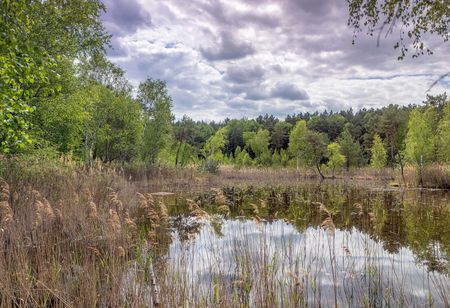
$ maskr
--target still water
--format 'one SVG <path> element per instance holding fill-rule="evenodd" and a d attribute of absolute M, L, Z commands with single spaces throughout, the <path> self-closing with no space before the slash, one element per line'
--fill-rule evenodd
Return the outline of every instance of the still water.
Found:
<path fill-rule="evenodd" d="M 171 298 L 162 299 L 169 305 L 204 306 L 296 307 L 301 306 L 379 307 L 384 306 L 426 307 L 446 307 L 450 303 L 450 208 L 448 191 L 434 191 L 387 189 L 332 184 L 272 187 L 224 187 L 189 195 L 178 195 L 166 200 L 172 214 L 166 243 L 160 247 L 157 270 L 163 294 L 173 294 Z M 193 215 L 185 198 L 190 197 L 206 214 Z"/>

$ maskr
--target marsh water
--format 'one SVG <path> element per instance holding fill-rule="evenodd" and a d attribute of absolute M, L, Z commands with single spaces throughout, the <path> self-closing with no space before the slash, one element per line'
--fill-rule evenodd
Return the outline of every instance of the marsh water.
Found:
<path fill-rule="evenodd" d="M 169 207 L 171 217 L 165 240 L 159 245 L 157 269 L 160 288 L 174 297 L 165 300 L 167 305 L 198 306 L 249 306 L 253 307 L 342 306 L 358 307 L 405 306 L 422 306 L 445 307 L 449 305 L 450 293 L 450 192 L 443 190 L 407 190 L 396 188 L 330 183 L 306 183 L 297 185 L 263 186 L 228 186 L 191 193 L 182 193 L 160 197 Z M 193 214 L 193 206 L 203 210 Z"/>

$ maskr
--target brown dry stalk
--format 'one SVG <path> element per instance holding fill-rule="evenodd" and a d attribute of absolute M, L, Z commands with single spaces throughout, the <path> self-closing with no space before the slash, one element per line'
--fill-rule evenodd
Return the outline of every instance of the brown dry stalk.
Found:
<path fill-rule="evenodd" d="M 146 196 L 147 202 L 150 207 L 154 206 L 154 201 L 155 203 L 153 196 L 149 193 L 147 193 Z"/>
<path fill-rule="evenodd" d="M 92 201 L 93 197 L 91 192 L 88 188 L 84 188 L 86 189 L 83 189 L 82 193 L 86 200 Z"/>
<path fill-rule="evenodd" d="M 43 221 L 41 213 L 44 206 L 41 201 L 37 200 L 34 204 L 34 220 L 32 226 L 33 230 L 35 230 L 41 226 Z"/>
<path fill-rule="evenodd" d="M 209 215 L 206 211 L 202 210 L 196 202 L 191 199 L 186 199 L 188 206 L 189 209 L 192 215 L 199 218 L 208 218 L 209 216 Z"/>
<path fill-rule="evenodd" d="M 128 209 L 125 209 L 123 216 L 125 225 L 127 229 L 133 232 L 137 229 L 137 225 L 136 224 L 130 217 Z"/>
<path fill-rule="evenodd" d="M 321 224 L 320 227 L 325 229 L 326 231 L 327 229 L 330 234 L 330 235 L 334 235 L 335 231 L 335 226 L 333 221 L 331 217 L 327 217 Z"/>
<path fill-rule="evenodd" d="M 121 258 L 125 257 L 125 249 L 121 246 L 117 246 L 115 249 L 115 253 L 117 257 Z"/>
<path fill-rule="evenodd" d="M 0 201 L 0 227 L 4 228 L 12 222 L 13 218 L 13 212 L 7 201 Z"/>
<path fill-rule="evenodd" d="M 164 221 L 166 222 L 167 221 L 169 217 L 168 210 L 166 206 L 161 199 L 158 203 L 160 211 L 160 218 Z"/>
<path fill-rule="evenodd" d="M 97 209 L 96 205 L 93 201 L 89 201 L 91 202 L 88 202 L 87 207 L 88 218 L 92 220 L 97 220 L 98 218 Z"/>
<path fill-rule="evenodd" d="M 1 178 L 0 179 L 0 201 L 5 201 L 9 202 L 10 193 L 9 186 L 7 182 Z"/>
<path fill-rule="evenodd" d="M 15 190 L 12 195 L 12 202 L 13 204 L 17 202 L 19 198 L 19 196 L 17 192 Z"/>
<path fill-rule="evenodd" d="M 214 188 L 211 190 L 215 192 L 215 203 L 220 206 L 221 205 L 227 205 L 226 198 L 224 195 L 222 190 L 217 188 Z"/>
<path fill-rule="evenodd" d="M 142 193 L 137 193 L 138 199 L 138 213 L 137 217 L 139 222 L 142 223 L 146 224 L 150 223 L 154 224 L 158 222 L 160 218 L 154 207 L 154 200 L 152 195 L 150 194 L 146 194 L 145 197 Z"/>
<path fill-rule="evenodd" d="M 121 227 L 119 215 L 115 209 L 111 209 L 110 208 L 109 213 L 108 223 L 114 233 L 118 234 L 121 230 Z"/>
<path fill-rule="evenodd" d="M 110 202 L 111 207 L 115 208 L 115 210 L 119 213 L 121 213 L 123 210 L 123 204 L 119 198 L 117 192 L 115 192 L 112 188 L 108 188 L 108 189 L 110 192 L 110 194 L 108 195 Z"/>
<path fill-rule="evenodd" d="M 56 216 L 48 200 L 44 198 L 43 201 L 43 209 L 42 209 L 45 219 L 49 221 L 53 221 L 56 217 Z"/>

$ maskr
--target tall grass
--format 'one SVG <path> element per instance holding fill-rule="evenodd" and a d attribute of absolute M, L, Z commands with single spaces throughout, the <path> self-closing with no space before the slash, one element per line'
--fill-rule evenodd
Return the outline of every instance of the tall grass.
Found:
<path fill-rule="evenodd" d="M 123 167 L 98 165 L 86 170 L 68 158 L 60 160 L 48 159 L 39 163 L 16 159 L 0 163 L 0 307 L 24 307 L 47 306 L 64 307 L 173 306 L 278 306 L 283 307 L 341 305 L 358 306 L 448 304 L 449 281 L 447 276 L 421 271 L 416 273 L 427 298 L 414 296 L 409 293 L 411 281 L 403 281 L 407 276 L 397 264 L 410 253 L 388 253 L 382 246 L 389 235 L 383 229 L 390 220 L 394 222 L 401 210 L 409 225 L 426 224 L 414 236 L 423 238 L 425 229 L 435 239 L 434 227 L 443 229 L 448 219 L 436 222 L 433 215 L 449 215 L 448 207 L 433 199 L 425 200 L 430 206 L 429 211 L 413 202 L 408 210 L 391 196 L 376 197 L 379 192 L 352 188 L 337 188 L 334 182 L 321 184 L 311 181 L 306 185 L 294 170 L 243 170 L 236 174 L 231 170 L 222 170 L 220 175 L 200 177 L 190 171 L 181 172 L 178 178 L 176 169 L 159 171 L 139 181 Z M 267 183 L 289 183 L 295 186 L 260 188 L 252 184 L 264 184 L 263 176 Z M 208 188 L 228 185 L 234 182 L 247 183 L 245 187 Z M 168 196 L 160 191 L 185 191 L 182 195 Z M 412 246 L 414 252 L 422 250 L 426 239 Z M 236 220 L 236 216 L 244 216 L 245 220 Z M 423 259 L 434 260 L 425 253 Z M 429 264 L 438 270 L 440 264 Z M 444 252 L 448 248 L 443 241 Z"/>

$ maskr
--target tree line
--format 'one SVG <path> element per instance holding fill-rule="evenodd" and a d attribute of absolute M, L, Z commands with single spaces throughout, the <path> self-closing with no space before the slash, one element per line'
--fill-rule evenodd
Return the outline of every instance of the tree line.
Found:
<path fill-rule="evenodd" d="M 180 167 L 195 164 L 232 164 L 238 167 L 253 166 L 271 166 L 314 167 L 321 176 L 324 166 L 333 171 L 342 168 L 348 169 L 370 165 L 376 168 L 403 166 L 408 163 L 422 166 L 434 162 L 448 164 L 450 157 L 450 104 L 446 94 L 431 96 L 420 106 L 406 106 L 390 105 L 384 108 L 291 114 L 282 120 L 268 114 L 252 119 L 228 119 L 218 122 L 194 121 L 186 115 L 177 121 L 172 112 L 173 102 L 164 81 L 148 78 L 140 83 L 135 91 L 125 76 L 125 71 L 107 59 L 106 51 L 110 43 L 110 36 L 104 29 L 100 17 L 105 8 L 100 0 L 46 1 L 30 0 L 0 1 L 1 16 L 0 69 L 0 152 L 7 154 L 25 153 L 42 150 L 58 154 L 69 154 L 89 165 L 96 159 L 106 163 L 116 162 L 121 163 L 137 161 L 150 165 L 170 165 Z"/>

